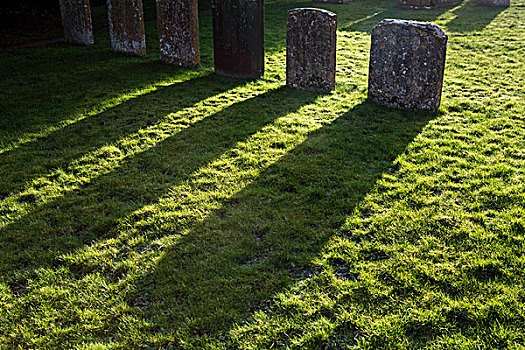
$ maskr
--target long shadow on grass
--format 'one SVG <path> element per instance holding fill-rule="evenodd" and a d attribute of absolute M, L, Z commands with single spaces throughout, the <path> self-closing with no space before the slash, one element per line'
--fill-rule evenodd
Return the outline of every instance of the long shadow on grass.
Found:
<path fill-rule="evenodd" d="M 198 76 L 198 72 L 191 72 L 156 62 L 149 62 L 144 59 L 121 56 L 100 50 L 88 49 L 82 51 L 77 47 L 54 48 L 41 49 L 32 55 L 28 49 L 22 54 L 10 58 L 8 53 L 4 54 L 7 71 L 0 86 L 0 108 L 6 111 L 0 118 L 0 145 L 8 145 L 30 135 L 38 134 L 50 127 L 59 127 L 62 122 L 73 118 L 78 114 L 85 114 L 103 107 L 110 102 L 117 103 L 116 99 L 178 76 L 183 80 Z"/>
<path fill-rule="evenodd" d="M 23 189 L 33 179 L 47 175 L 54 169 L 62 169 L 66 170 L 72 161 L 98 149 L 102 146 L 114 143 L 139 130 L 156 124 L 168 115 L 189 107 L 207 98 L 226 91 L 245 83 L 244 81 L 212 75 L 202 77 L 160 88 L 154 92 L 145 94 L 122 103 L 99 114 L 91 116 L 56 131 L 46 138 L 39 139 L 0 155 L 0 175 L 2 179 L 0 186 L 0 199 Z"/>
<path fill-rule="evenodd" d="M 225 334 L 234 323 L 240 323 L 259 309 L 264 309 L 274 295 L 290 285 L 315 273 L 311 261 L 318 255 L 328 239 L 341 225 L 347 216 L 372 187 L 382 174 L 391 170 L 393 161 L 430 120 L 432 116 L 388 109 L 365 101 L 340 117 L 330 125 L 313 132 L 308 139 L 260 174 L 256 181 L 231 198 L 179 240 L 163 255 L 154 272 L 137 282 L 128 299 L 129 305 L 150 305 L 145 311 L 166 342 L 177 342 L 178 338 L 193 339 L 202 335 L 213 336 Z"/>
<path fill-rule="evenodd" d="M 312 93 L 296 91 L 284 88 L 279 88 L 229 107 L 196 123 L 163 141 L 146 151 L 129 157 L 120 167 L 107 174 L 97 177 L 78 190 L 73 190 L 60 197 L 34 208 L 31 213 L 0 229 L 0 276 L 4 278 L 23 272 L 30 272 L 36 268 L 61 264 L 56 258 L 65 253 L 73 251 L 91 242 L 111 238 L 115 233 L 119 220 L 140 208 L 156 202 L 175 185 L 179 184 L 200 168 L 214 160 L 237 143 L 244 140 L 267 124 L 278 118 L 314 101 L 317 96 Z"/>
<path fill-rule="evenodd" d="M 505 8 L 497 7 L 490 7 L 477 5 L 475 0 L 466 1 L 466 2 L 459 7 L 455 8 L 452 12 L 456 17 L 447 23 L 446 26 L 449 31 L 456 32 L 470 32 L 482 30 L 492 22 Z"/>

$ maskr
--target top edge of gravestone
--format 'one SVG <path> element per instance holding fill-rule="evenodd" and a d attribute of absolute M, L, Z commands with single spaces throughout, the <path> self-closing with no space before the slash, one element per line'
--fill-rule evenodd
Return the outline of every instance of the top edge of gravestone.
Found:
<path fill-rule="evenodd" d="M 301 12 L 306 11 L 319 12 L 327 15 L 331 17 L 337 17 L 337 14 L 333 12 L 324 9 L 314 8 L 296 8 L 288 10 L 288 13 Z"/>
<path fill-rule="evenodd" d="M 385 19 L 380 22 L 374 27 L 373 32 L 374 32 L 381 27 L 388 26 L 407 26 L 422 29 L 440 38 L 447 38 L 447 36 L 443 30 L 436 24 L 428 22 L 423 22 L 407 20 L 393 19 Z"/>

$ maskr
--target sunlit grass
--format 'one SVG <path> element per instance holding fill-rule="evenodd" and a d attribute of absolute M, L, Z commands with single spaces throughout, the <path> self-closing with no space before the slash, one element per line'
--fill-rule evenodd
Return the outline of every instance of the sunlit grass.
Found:
<path fill-rule="evenodd" d="M 524 25 L 522 0 L 505 10 L 477 7 L 474 1 L 428 11 L 396 9 L 392 1 L 359 1 L 343 5 L 321 5 L 338 13 L 337 89 L 331 94 L 321 95 L 284 88 L 286 9 L 312 6 L 310 2 L 268 1 L 266 8 L 266 75 L 260 80 L 246 81 L 213 75 L 210 14 L 201 11 L 202 66 L 194 71 L 158 63 L 155 23 L 147 23 L 148 57 L 136 58 L 110 54 L 107 34 L 100 34 L 94 47 L 74 47 L 65 44 L 1 53 L 6 72 L 0 84 L 0 216 L 0 349 L 192 349 L 491 348 L 518 348 L 524 345 L 525 302 L 524 283 L 525 188 Z M 437 22 L 449 36 L 443 103 L 437 114 L 388 109 L 365 101 L 371 28 L 383 18 L 405 18 Z"/>

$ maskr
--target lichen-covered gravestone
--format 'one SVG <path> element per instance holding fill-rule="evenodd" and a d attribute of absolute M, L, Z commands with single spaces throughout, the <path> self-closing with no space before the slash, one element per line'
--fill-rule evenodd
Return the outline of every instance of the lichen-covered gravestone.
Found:
<path fill-rule="evenodd" d="M 157 6 L 158 28 L 160 44 L 160 58 L 164 62 L 190 67 L 198 65 L 200 61 L 199 40 L 198 0 L 157 0 Z"/>
<path fill-rule="evenodd" d="M 323 92 L 327 92 L 335 89 L 336 44 L 337 14 L 325 10 L 308 8 L 298 8 L 288 11 L 287 20 L 287 48 L 286 77 L 287 85 L 300 89 Z"/>
<path fill-rule="evenodd" d="M 509 7 L 510 5 L 510 0 L 479 0 L 477 1 L 478 5 L 488 6 L 495 7 Z"/>
<path fill-rule="evenodd" d="M 144 26 L 143 7 L 142 0 L 108 0 L 108 13 L 109 29 L 112 49 L 115 51 L 133 55 L 141 56 L 146 54 L 146 46 Z"/>
<path fill-rule="evenodd" d="M 460 3 L 463 0 L 397 0 L 396 3 L 398 7 L 404 7 L 418 9 L 428 9 L 432 8 L 437 7 L 452 5 Z"/>
<path fill-rule="evenodd" d="M 65 39 L 67 41 L 86 45 L 94 43 L 92 24 L 89 0 L 60 0 L 59 3 Z"/>
<path fill-rule="evenodd" d="M 223 75 L 247 78 L 257 78 L 263 75 L 264 71 L 264 0 L 212 0 L 212 6 L 214 51 L 215 71 L 219 74 Z"/>
<path fill-rule="evenodd" d="M 399 108 L 436 111 L 440 104 L 446 55 L 447 37 L 440 27 L 431 23 L 386 19 L 375 26 L 372 32 L 372 40 L 370 57 L 368 97 L 372 100 L 384 105 Z"/>

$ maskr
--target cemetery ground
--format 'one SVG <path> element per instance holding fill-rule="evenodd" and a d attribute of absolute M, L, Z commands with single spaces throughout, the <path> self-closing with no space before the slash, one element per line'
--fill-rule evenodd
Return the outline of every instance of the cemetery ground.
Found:
<path fill-rule="evenodd" d="M 392 0 L 364 1 L 338 5 L 320 5 L 305 1 L 269 0 L 266 4 L 266 73 L 262 79 L 249 81 L 213 75 L 211 18 L 208 10 L 200 12 L 202 64 L 198 69 L 177 68 L 159 62 L 155 22 L 146 24 L 148 55 L 140 58 L 111 53 L 107 32 L 97 32 L 94 46 L 83 47 L 60 43 L 42 47 L 0 52 L 2 72 L 0 96 L 0 349 L 361 349 L 426 348 L 432 349 L 525 348 L 525 0 L 513 0 L 508 9 L 481 7 L 473 1 L 431 10 L 398 9 Z M 442 104 L 437 114 L 390 109 L 366 101 L 370 33 L 373 26 L 386 17 L 437 22 L 449 36 Z M 323 7 L 338 14 L 336 91 L 327 95 L 285 88 L 286 10 L 297 7 Z"/>

